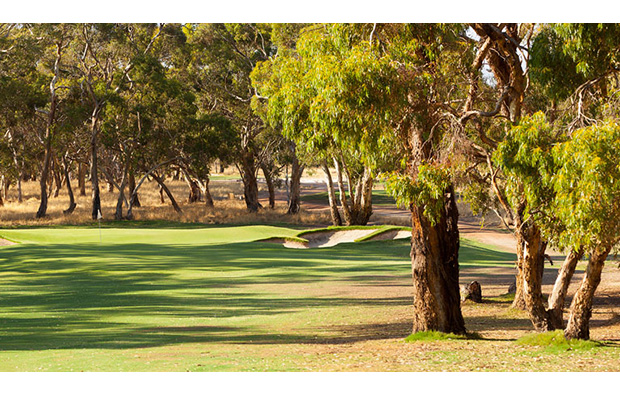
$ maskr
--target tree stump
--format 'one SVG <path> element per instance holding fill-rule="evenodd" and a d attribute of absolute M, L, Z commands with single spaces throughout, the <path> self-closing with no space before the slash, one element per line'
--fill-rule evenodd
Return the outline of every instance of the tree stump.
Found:
<path fill-rule="evenodd" d="M 476 281 L 472 281 L 469 285 L 465 286 L 461 286 L 461 301 L 463 302 L 466 300 L 471 300 L 476 303 L 482 303 L 482 299 L 481 288 L 480 284 Z"/>

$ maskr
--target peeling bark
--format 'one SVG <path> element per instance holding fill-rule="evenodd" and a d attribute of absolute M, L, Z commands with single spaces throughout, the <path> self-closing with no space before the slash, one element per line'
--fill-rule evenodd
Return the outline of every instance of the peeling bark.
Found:
<path fill-rule="evenodd" d="M 458 251 L 459 247 L 458 214 L 453 188 L 451 187 L 445 192 L 444 210 L 434 226 L 423 213 L 423 209 L 412 204 L 412 238 L 411 253 L 414 303 L 413 301 L 413 332 L 433 330 L 449 333 L 465 334 L 465 326 L 460 305 Z"/>
<path fill-rule="evenodd" d="M 589 339 L 589 322 L 592 314 L 592 310 L 594 294 L 601 280 L 601 275 L 604 265 L 606 259 L 612 246 L 605 246 L 599 245 L 593 251 L 589 259 L 585 275 L 579 288 L 573 298 L 570 309 L 570 314 L 565 332 L 565 337 L 569 339 L 581 339 L 585 340 Z"/>
<path fill-rule="evenodd" d="M 287 214 L 295 214 L 299 213 L 301 201 L 300 196 L 300 185 L 301 177 L 303 173 L 304 169 L 304 165 L 300 165 L 299 161 L 296 155 L 294 155 L 293 160 L 291 172 L 290 187 L 290 197 L 288 207 Z"/>
<path fill-rule="evenodd" d="M 565 328 L 563 317 L 563 313 L 565 301 L 569 285 L 575 271 L 577 263 L 583 257 L 583 249 L 577 251 L 571 250 L 571 252 L 567 255 L 557 276 L 552 293 L 548 301 L 548 312 L 551 320 L 555 328 Z"/>
<path fill-rule="evenodd" d="M 337 206 L 334 188 L 333 182 L 329 168 L 327 165 L 326 161 L 322 163 L 322 168 L 325 174 L 327 187 L 331 218 L 334 226 L 342 226 L 342 220 Z"/>

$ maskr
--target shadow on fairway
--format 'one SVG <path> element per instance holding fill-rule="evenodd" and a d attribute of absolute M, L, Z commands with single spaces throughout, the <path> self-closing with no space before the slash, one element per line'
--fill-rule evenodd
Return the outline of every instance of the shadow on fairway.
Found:
<path fill-rule="evenodd" d="M 0 350 L 30 350 L 91 348 L 118 349 L 188 343 L 330 343 L 337 344 L 364 340 L 405 337 L 411 329 L 409 322 L 366 325 L 334 325 L 322 327 L 301 327 L 298 332 L 276 333 L 279 325 L 269 317 L 317 309 L 395 306 L 409 306 L 412 302 L 409 297 L 373 298 L 307 296 L 296 290 L 301 286 L 324 281 L 336 281 L 355 286 L 393 285 L 398 278 L 407 286 L 410 273 L 408 241 L 382 241 L 344 245 L 327 249 L 293 250 L 266 243 L 241 243 L 221 245 L 80 244 L 24 245 L 4 249 L 0 258 Z M 486 261 L 510 263 L 513 255 L 489 250 Z M 231 320 L 222 323 L 220 319 L 234 319 L 250 322 L 238 326 Z"/>

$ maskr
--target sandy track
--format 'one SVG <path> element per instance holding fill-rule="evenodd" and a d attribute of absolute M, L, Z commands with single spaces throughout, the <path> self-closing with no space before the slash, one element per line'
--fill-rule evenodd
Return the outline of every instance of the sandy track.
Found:
<path fill-rule="evenodd" d="M 16 243 L 0 238 L 0 246 L 5 246 L 12 245 L 16 244 Z"/>

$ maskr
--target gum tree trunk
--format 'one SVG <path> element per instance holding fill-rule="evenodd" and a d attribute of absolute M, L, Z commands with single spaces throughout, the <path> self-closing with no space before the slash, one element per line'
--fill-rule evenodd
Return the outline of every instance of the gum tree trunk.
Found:
<path fill-rule="evenodd" d="M 517 244 L 518 266 L 519 271 L 517 279 L 517 292 L 519 292 L 519 276 L 521 281 L 521 290 L 525 304 L 525 308 L 536 331 L 547 331 L 555 329 L 552 323 L 549 315 L 545 307 L 542 292 L 542 277 L 544 265 L 544 253 L 546 248 L 546 244 L 542 239 L 540 231 L 536 225 L 532 224 L 522 224 L 517 221 Z"/>
<path fill-rule="evenodd" d="M 86 167 L 82 162 L 78 163 L 78 184 L 80 196 L 86 196 L 86 191 L 85 187 L 86 183 L 85 181 L 86 175 Z"/>
<path fill-rule="evenodd" d="M 565 332 L 565 337 L 569 339 L 581 339 L 585 340 L 589 339 L 589 322 L 591 318 L 594 294 L 600 282 L 601 276 L 605 261 L 612 246 L 602 246 L 600 245 L 595 248 L 590 257 L 585 275 L 578 290 L 573 298 L 570 309 L 570 313 L 567 326 Z"/>
<path fill-rule="evenodd" d="M 140 201 L 139 200 L 139 196 L 137 193 L 133 194 L 132 192 L 135 190 L 136 186 L 135 176 L 132 170 L 131 172 L 130 170 L 128 180 L 128 185 L 129 193 L 131 194 L 130 205 L 134 207 L 140 207 L 141 205 Z"/>
<path fill-rule="evenodd" d="M 363 177 L 358 182 L 356 189 L 354 203 L 351 209 L 351 225 L 366 225 L 372 215 L 372 191 L 374 180 L 369 169 L 365 167 Z"/>
<path fill-rule="evenodd" d="M 548 312 L 551 320 L 555 328 L 565 328 L 563 317 L 563 313 L 566 295 L 577 264 L 583 255 L 583 249 L 577 251 L 572 250 L 566 258 L 561 267 L 556 279 L 552 293 L 548 301 Z"/>
<path fill-rule="evenodd" d="M 205 198 L 205 203 L 207 207 L 214 207 L 214 202 L 211 194 L 209 188 L 210 178 L 207 176 L 204 181 L 203 194 L 204 192 Z"/>
<path fill-rule="evenodd" d="M 255 159 L 252 153 L 246 150 L 242 155 L 240 166 L 244 188 L 244 197 L 248 211 L 256 213 L 261 206 L 258 200 L 258 186 L 256 176 L 256 170 Z"/>
<path fill-rule="evenodd" d="M 448 333 L 465 334 L 465 326 L 460 305 L 458 252 L 459 248 L 458 212 L 452 186 L 445 193 L 443 212 L 436 224 L 432 225 L 428 218 L 423 215 L 423 208 L 411 205 L 412 221 L 411 260 L 412 264 L 413 292 L 414 297 L 413 306 L 414 317 L 413 322 L 413 332 L 433 330 Z"/>
<path fill-rule="evenodd" d="M 300 185 L 301 179 L 304 169 L 304 165 L 300 165 L 299 161 L 296 155 L 294 155 L 293 160 L 291 172 L 290 187 L 290 197 L 288 207 L 287 214 L 295 214 L 299 213 L 301 201 L 300 198 Z"/>
<path fill-rule="evenodd" d="M 69 203 L 69 207 L 62 212 L 65 214 L 72 214 L 76 207 L 75 199 L 74 196 L 71 184 L 69 172 L 69 166 L 67 162 L 66 154 L 63 158 L 63 164 L 64 174 L 66 181 L 66 185 L 69 198 L 70 202 Z"/>
<path fill-rule="evenodd" d="M 268 190 L 269 196 L 269 208 L 274 210 L 275 206 L 275 189 L 272 174 L 269 170 L 266 165 L 261 165 L 261 169 L 264 175 Z"/>
<path fill-rule="evenodd" d="M 334 157 L 334 164 L 336 171 L 337 175 L 337 179 L 340 196 L 340 200 L 341 206 L 343 211 L 344 221 L 347 225 L 351 225 L 352 220 L 351 216 L 351 212 L 344 184 L 342 173 L 342 167 L 340 162 Z M 351 180 L 349 180 L 349 192 L 351 192 Z"/>
<path fill-rule="evenodd" d="M 159 185 L 169 198 L 174 209 L 177 213 L 181 213 L 182 211 L 171 192 L 160 177 L 153 173 L 152 176 Z"/>
<path fill-rule="evenodd" d="M 334 188 L 332 177 L 326 162 L 322 163 L 322 168 L 326 176 L 326 182 L 327 186 L 329 203 L 330 207 L 330 211 L 333 225 L 336 226 L 342 226 L 342 220 L 337 206 Z"/>

